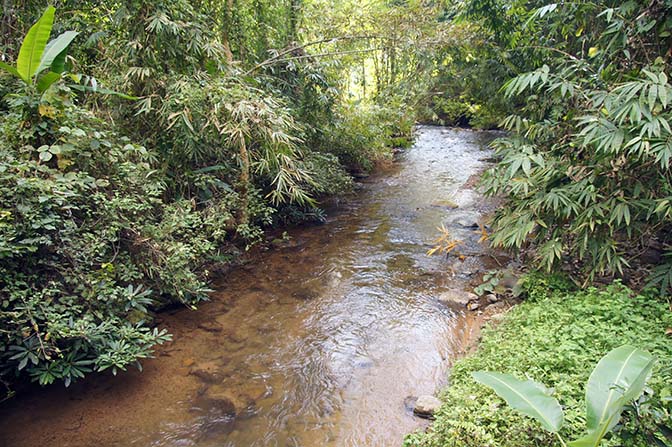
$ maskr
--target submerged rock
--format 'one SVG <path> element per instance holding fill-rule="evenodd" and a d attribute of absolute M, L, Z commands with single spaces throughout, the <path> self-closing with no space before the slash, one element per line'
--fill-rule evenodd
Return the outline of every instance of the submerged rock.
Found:
<path fill-rule="evenodd" d="M 453 201 L 451 200 L 448 199 L 444 200 L 440 200 L 436 201 L 431 204 L 432 207 L 441 207 L 451 209 L 455 209 L 459 208 L 459 205 Z"/>
<path fill-rule="evenodd" d="M 307 301 L 312 300 L 319 297 L 320 294 L 316 291 L 312 289 L 308 288 L 301 288 L 296 290 L 292 293 L 292 297 L 302 301 Z"/>
<path fill-rule="evenodd" d="M 204 404 L 212 408 L 217 408 L 221 413 L 239 417 L 251 414 L 254 409 L 255 402 L 252 397 L 242 393 L 237 392 L 227 387 L 220 385 L 213 385 L 208 388 L 202 397 Z"/>
<path fill-rule="evenodd" d="M 404 407 L 408 410 L 413 411 L 416 405 L 418 398 L 417 396 L 407 396 L 404 400 Z"/>
<path fill-rule="evenodd" d="M 438 297 L 439 301 L 445 304 L 457 304 L 462 306 L 466 306 L 469 302 L 478 300 L 478 296 L 470 292 L 465 291 L 457 289 L 453 289 L 446 292 L 441 293 Z"/>
<path fill-rule="evenodd" d="M 420 417 L 428 418 L 432 418 L 436 411 L 440 408 L 441 404 L 440 400 L 433 396 L 428 395 L 424 395 L 418 397 L 413 410 L 416 415 Z"/>
<path fill-rule="evenodd" d="M 211 321 L 206 321 L 206 322 L 199 323 L 198 328 L 203 330 L 207 332 L 217 333 L 218 332 L 222 332 L 223 328 L 219 323 Z"/>
<path fill-rule="evenodd" d="M 209 361 L 211 362 L 204 362 L 193 365 L 189 373 L 191 375 L 198 377 L 202 381 L 206 383 L 213 383 L 220 382 L 224 379 L 225 375 L 222 367 L 218 363 Z"/>

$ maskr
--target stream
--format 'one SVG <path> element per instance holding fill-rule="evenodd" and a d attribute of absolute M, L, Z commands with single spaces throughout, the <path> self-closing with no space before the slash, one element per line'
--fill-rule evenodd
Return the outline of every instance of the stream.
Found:
<path fill-rule="evenodd" d="M 480 231 L 476 223 L 494 207 L 472 188 L 492 155 L 486 145 L 496 134 L 420 125 L 415 146 L 399 154 L 397 163 L 364 181 L 360 192 L 331 206 L 325 225 L 288 229 L 289 239 L 253 256 L 253 260 L 215 283 L 212 299 L 195 312 L 182 308 L 160 315 L 160 325 L 173 334 L 173 341 L 157 348 L 156 358 L 143 361 L 143 373 L 132 368 L 116 377 L 109 374 L 89 377 L 65 390 L 62 385 L 32 390 L 0 406 L 0 445 L 8 447 L 37 446 L 71 447 L 116 446 L 162 447 L 335 446 L 400 446 L 404 435 L 427 424 L 413 415 L 408 397 L 435 393 L 445 384 L 450 363 L 473 342 L 481 323 L 478 314 L 440 302 L 436 297 L 450 289 L 471 290 L 483 272 L 495 267 L 486 247 L 479 243 Z M 444 255 L 426 256 L 442 223 L 461 244 L 447 259 Z"/>

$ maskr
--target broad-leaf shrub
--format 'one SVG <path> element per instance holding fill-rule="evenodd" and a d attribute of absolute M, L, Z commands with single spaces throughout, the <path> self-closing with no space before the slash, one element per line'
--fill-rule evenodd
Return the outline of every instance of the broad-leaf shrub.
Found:
<path fill-rule="evenodd" d="M 351 170 L 367 172 L 371 170 L 376 163 L 390 158 L 392 148 L 407 146 L 411 136 L 414 115 L 412 111 L 403 108 L 402 104 L 397 108 L 373 104 L 369 105 L 344 104 L 335 111 L 334 121 L 330 127 L 325 130 L 326 134 L 322 143 L 323 150 L 336 155 L 342 163 Z"/>
<path fill-rule="evenodd" d="M 144 227 L 159 205 L 163 186 L 150 167 L 152 155 L 142 148 L 105 130 L 105 125 L 72 104 L 72 94 L 66 87 L 57 86 L 41 97 L 20 93 L 8 99 L 10 110 L 0 118 L 0 258 L 1 294 L 0 309 L 2 376 L 6 382 L 19 373 L 26 373 L 44 385 L 61 379 L 67 384 L 91 370 L 119 369 L 150 355 L 152 346 L 167 339 L 166 332 L 146 327 L 148 307 L 155 303 L 157 296 L 151 289 L 169 288 L 165 282 L 148 280 L 146 265 L 134 257 L 133 243 L 143 240 Z M 192 288 L 203 287 L 199 279 Z"/>
<path fill-rule="evenodd" d="M 601 359 L 591 374 L 586 386 L 586 415 L 588 434 L 567 444 L 558 434 L 561 444 L 573 447 L 598 447 L 605 436 L 618 424 L 624 407 L 641 396 L 656 359 L 647 352 L 629 345 L 624 345 L 612 350 Z M 501 397 L 514 409 L 537 420 L 545 430 L 557 434 L 562 427 L 564 416 L 561 405 L 552 395 L 552 391 L 532 380 L 521 380 L 509 374 L 484 371 L 472 372 L 474 380 L 493 389 L 497 395 Z"/>

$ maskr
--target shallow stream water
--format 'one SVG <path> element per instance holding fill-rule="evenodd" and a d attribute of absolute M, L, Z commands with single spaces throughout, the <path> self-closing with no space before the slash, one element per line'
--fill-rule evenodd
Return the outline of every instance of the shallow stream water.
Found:
<path fill-rule="evenodd" d="M 289 240 L 263 253 L 217 282 L 212 300 L 195 312 L 184 309 L 162 316 L 161 325 L 174 334 L 174 341 L 158 349 L 157 358 L 143 362 L 144 372 L 130 371 L 118 377 L 92 377 L 66 390 L 59 386 L 30 392 L 0 407 L 0 445 L 8 447 L 31 446 L 153 446 L 243 447 L 254 446 L 399 446 L 405 434 L 422 426 L 424 422 L 413 416 L 407 397 L 435 393 L 445 382 L 450 361 L 462 352 L 478 328 L 477 318 L 461 309 L 440 303 L 436 297 L 445 290 L 472 286 L 489 266 L 486 249 L 480 245 L 477 223 L 490 206 L 473 190 L 474 181 L 492 154 L 484 147 L 494 137 L 491 133 L 420 126 L 415 146 L 399 155 L 399 161 L 383 173 L 366 181 L 358 194 L 332 207 L 325 225 L 289 229 Z M 442 223 L 461 244 L 450 257 L 426 255 Z"/>

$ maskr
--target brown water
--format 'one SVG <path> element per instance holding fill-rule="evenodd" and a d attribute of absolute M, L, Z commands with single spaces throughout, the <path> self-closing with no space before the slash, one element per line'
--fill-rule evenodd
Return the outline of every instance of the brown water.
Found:
<path fill-rule="evenodd" d="M 258 255 L 256 261 L 233 272 L 217 284 L 211 301 L 194 313 L 184 309 L 163 317 L 162 324 L 174 334 L 174 341 L 158 350 L 157 358 L 144 362 L 145 372 L 130 371 L 121 377 L 95 376 L 66 390 L 59 386 L 33 391 L 5 405 L 0 416 L 0 446 L 196 446 L 200 447 L 285 446 L 400 446 L 403 435 L 423 425 L 404 404 L 407 396 L 435 393 L 444 383 L 449 363 L 464 349 L 477 325 L 473 316 L 438 302 L 435 296 L 450 288 L 468 288 L 486 267 L 485 249 L 477 243 L 479 235 L 470 227 L 488 208 L 471 186 L 474 176 L 486 166 L 488 133 L 421 126 L 416 144 L 387 172 L 365 183 L 362 191 L 332 211 L 326 225 L 290 230 L 291 239 L 283 246 Z M 441 222 L 464 244 L 458 248 L 465 259 L 425 256 Z"/>

